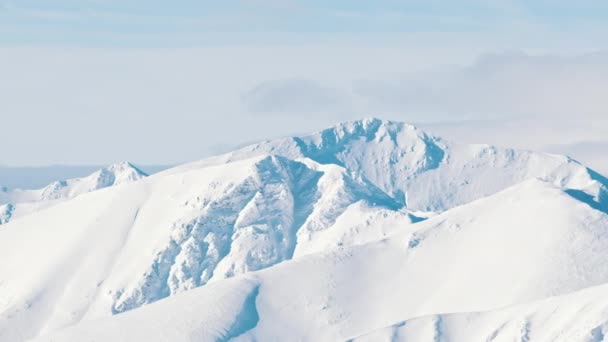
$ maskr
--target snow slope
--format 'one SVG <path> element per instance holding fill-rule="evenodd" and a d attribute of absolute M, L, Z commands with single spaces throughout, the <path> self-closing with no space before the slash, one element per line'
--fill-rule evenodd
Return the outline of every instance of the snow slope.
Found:
<path fill-rule="evenodd" d="M 260 285 L 258 298 L 268 298 L 269 321 L 274 320 L 274 310 L 280 310 L 286 331 L 257 324 L 252 336 L 284 338 L 289 329 L 302 338 L 348 338 L 413 317 L 441 312 L 480 311 L 565 293 L 607 281 L 599 266 L 604 260 L 604 236 L 588 229 L 604 232 L 607 180 L 569 158 L 538 153 L 448 142 L 401 123 L 372 119 L 345 123 L 306 137 L 280 139 L 255 145 L 221 156 L 174 168 L 132 183 L 86 193 L 8 223 L 0 232 L 0 260 L 16 260 L 20 262 L 0 262 L 0 341 L 20 341 L 75 324 L 122 313 L 202 286 L 205 294 L 214 282 L 268 268 L 267 272 L 249 279 Z M 544 181 L 531 181 L 496 196 L 484 197 L 536 177 Z M 579 239 L 598 248 L 589 250 L 571 242 Z M 373 319 L 363 323 L 364 312 L 378 313 Z M 511 286 L 513 279 L 519 279 L 521 288 Z M 454 299 L 454 291 L 467 294 Z M 436 217 L 429 210 L 444 212 Z M 300 322 L 317 322 L 312 327 Z M 290 319 L 301 325 L 291 327 Z"/>
<path fill-rule="evenodd" d="M 87 321 L 43 337 L 36 341 L 224 341 L 230 339 L 237 341 L 339 341 L 359 337 L 377 341 L 413 336 L 415 341 L 453 340 L 460 341 L 484 341 L 493 335 L 497 341 L 511 339 L 550 341 L 552 336 L 561 336 L 564 341 L 594 341 L 593 336 L 603 336 L 606 313 L 605 286 L 565 296 L 483 314 L 462 314 L 415 318 L 445 312 L 467 312 L 493 310 L 569 293 L 608 282 L 608 215 L 593 208 L 546 182 L 531 180 L 495 195 L 449 211 L 414 225 L 416 229 L 397 233 L 391 237 L 367 244 L 336 249 L 303 257 L 257 272 L 214 283 L 121 315 Z M 406 320 L 405 326 L 385 327 Z"/>
<path fill-rule="evenodd" d="M 131 164 L 127 162 L 122 163 L 114 164 L 99 170 L 86 177 L 54 182 L 41 189 L 29 190 L 16 189 L 12 190 L 4 187 L 0 190 L 0 224 L 5 224 L 10 220 L 42 209 L 53 205 L 59 202 L 93 191 L 112 186 L 129 183 L 140 180 L 148 175 Z"/>
<path fill-rule="evenodd" d="M 351 340 L 353 342 L 448 341 L 533 341 L 562 342 L 600 342 L 605 340 L 608 329 L 608 285 L 600 285 L 568 294 L 526 304 L 485 312 L 446 314 L 427 316 L 398 323 L 386 328 L 380 329 Z"/>

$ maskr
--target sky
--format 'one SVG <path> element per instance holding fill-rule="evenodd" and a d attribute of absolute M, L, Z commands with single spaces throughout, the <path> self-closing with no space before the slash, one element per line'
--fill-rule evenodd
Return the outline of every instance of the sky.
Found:
<path fill-rule="evenodd" d="M 348 1 L 249 0 L 231 1 L 0 0 L 0 165 L 21 166 L 106 164 L 126 160 L 139 164 L 167 165 L 196 160 L 259 140 L 314 131 L 336 123 L 370 116 L 409 122 L 447 138 L 472 143 L 485 143 L 566 154 L 608 174 L 608 38 L 608 1 L 465 0 L 461 1 L 410 0 Z"/>

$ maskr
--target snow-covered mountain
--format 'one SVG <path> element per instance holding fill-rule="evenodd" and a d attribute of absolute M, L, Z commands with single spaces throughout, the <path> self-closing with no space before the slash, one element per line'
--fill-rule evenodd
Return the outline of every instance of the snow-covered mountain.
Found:
<path fill-rule="evenodd" d="M 237 341 L 343 341 L 359 337 L 372 341 L 383 340 L 403 340 L 399 336 L 417 336 L 414 341 L 446 340 L 453 336 L 455 341 L 518 340 L 530 332 L 539 329 L 539 336 L 561 337 L 565 341 L 591 341 L 590 337 L 603 331 L 601 326 L 606 320 L 605 286 L 582 295 L 569 293 L 608 282 L 608 215 L 592 208 L 552 185 L 541 181 L 531 180 L 492 196 L 454 209 L 414 225 L 409 225 L 389 238 L 362 245 L 346 247 L 306 256 L 267 269 L 211 284 L 118 316 L 84 321 L 77 325 L 48 335 L 38 341 L 79 341 L 93 335 L 102 341 L 161 340 L 174 341 L 222 341 L 230 339 Z M 486 314 L 459 314 L 426 317 L 438 313 L 497 310 Z M 544 336 L 537 323 L 552 326 L 551 334 Z M 566 324 L 580 319 L 585 324 L 575 327 Z M 541 300 L 547 297 L 565 295 L 564 299 Z M 521 305 L 513 308 L 501 309 L 510 305 Z M 147 322 L 145 330 L 138 322 Z"/>
<path fill-rule="evenodd" d="M 61 201 L 73 198 L 82 194 L 108 187 L 133 182 L 142 179 L 148 175 L 128 162 L 121 162 L 101 169 L 86 177 L 57 181 L 54 182 L 41 189 L 17 189 L 11 190 L 6 187 L 2 187 L 0 191 L 0 224 L 4 224 L 17 217 L 26 215 L 53 205 Z"/>
<path fill-rule="evenodd" d="M 66 191 L 82 194 L 8 223 L 0 232 L 0 260 L 20 260 L 0 263 L 0 341 L 18 341 L 47 334 L 54 340 L 78 340 L 84 336 L 98 336 L 97 340 L 142 340 L 141 327 L 132 322 L 147 322 L 150 340 L 222 340 L 245 333 L 244 340 L 335 340 L 353 338 L 416 317 L 448 312 L 483 311 L 559 295 L 608 282 L 608 274 L 600 266 L 608 260 L 606 241 L 608 199 L 605 178 L 566 157 L 480 145 L 465 145 L 438 138 L 402 123 L 370 119 L 344 123 L 315 134 L 260 143 L 227 154 L 180 166 L 129 184 L 93 191 Z M 165 309 L 172 312 L 168 321 Z"/>

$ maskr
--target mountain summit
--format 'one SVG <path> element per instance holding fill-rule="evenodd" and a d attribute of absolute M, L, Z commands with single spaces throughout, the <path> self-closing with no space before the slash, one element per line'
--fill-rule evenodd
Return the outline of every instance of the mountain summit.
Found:
<path fill-rule="evenodd" d="M 443 211 L 479 198 L 490 195 L 529 178 L 539 178 L 564 188 L 583 190 L 588 198 L 597 205 L 606 206 L 608 196 L 605 192 L 608 181 L 602 176 L 567 157 L 536 152 L 483 145 L 462 144 L 434 136 L 408 124 L 372 118 L 341 123 L 333 127 L 306 136 L 283 138 L 259 143 L 219 156 L 173 169 L 167 172 L 177 172 L 185 169 L 225 163 L 266 154 L 280 155 L 291 159 L 306 158 L 321 164 L 331 164 L 343 167 L 358 177 L 365 178 L 407 208 L 417 211 Z"/>

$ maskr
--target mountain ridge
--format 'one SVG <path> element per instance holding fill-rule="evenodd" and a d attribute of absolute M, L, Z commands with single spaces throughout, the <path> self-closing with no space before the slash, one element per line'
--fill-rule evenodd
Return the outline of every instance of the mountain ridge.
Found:
<path fill-rule="evenodd" d="M 496 240 L 498 236 L 527 248 L 529 260 L 545 260 L 524 237 L 541 231 L 574 232 L 589 224 L 603 231 L 606 199 L 605 178 L 569 158 L 533 152 L 449 142 L 402 123 L 368 119 L 338 125 L 311 135 L 264 142 L 218 156 L 169 169 L 141 180 L 86 193 L 8 223 L 0 232 L 0 258 L 21 260 L 20 267 L 0 263 L 0 290 L 11 295 L 11 300 L 0 307 L 0 340 L 22 340 L 76 324 L 147 307 L 200 287 L 207 288 L 235 277 L 242 279 L 280 271 L 302 260 L 318 260 L 298 273 L 330 278 L 305 280 L 295 275 L 288 276 L 338 297 L 337 287 L 354 295 L 368 285 L 387 306 L 391 302 L 381 294 L 397 288 L 377 288 L 371 280 L 378 274 L 391 286 L 397 282 L 415 295 L 401 298 L 412 310 L 407 312 L 394 308 L 367 328 L 380 328 L 416 314 L 486 309 L 575 290 L 605 280 L 602 273 L 593 274 L 584 267 L 577 269 L 550 252 L 574 276 L 579 270 L 585 277 L 561 280 L 538 270 L 516 276 L 538 285 L 521 293 L 504 288 L 502 296 L 493 298 L 482 287 L 468 297 L 468 306 L 451 298 L 441 279 L 431 277 L 426 273 L 442 270 L 464 293 L 468 279 L 457 277 L 446 265 L 474 265 L 496 279 L 503 279 L 479 260 L 486 258 L 509 265 L 496 251 L 507 253 Z M 336 312 L 319 313 L 330 321 L 343 322 L 339 309 L 356 315 L 377 310 L 374 302 L 361 311 L 341 301 Z M 324 330 L 319 322 L 319 337 L 356 337 L 353 327 Z M 242 291 L 248 308 L 251 298 L 268 298 L 267 284 Z M 368 279 L 335 282 L 327 271 L 346 277 L 347 272 L 364 273 Z M 426 262 L 427 271 L 395 262 L 418 255 Z M 436 251 L 455 250 L 454 258 L 429 265 L 428 260 L 439 258 Z M 302 285 L 276 281 L 278 294 Z M 604 260 L 600 251 L 577 251 L 576 257 L 592 253 L 589 260 Z M 559 234 L 559 247 L 548 240 L 545 248 L 571 250 Z M 535 271 L 558 284 L 557 290 L 535 278 Z M 300 290 L 305 297 L 294 297 L 317 303 L 307 288 Z M 488 246 L 471 244 L 478 236 L 486 239 Z M 477 233 L 462 238 L 460 226 Z M 417 281 L 407 283 L 401 274 L 412 274 Z M 520 212 L 528 221 L 517 222 L 513 212 Z M 461 237 L 456 246 L 443 236 Z M 444 217 L 457 217 L 457 223 L 444 223 Z M 416 302 L 417 298 L 430 298 L 427 304 Z M 523 201 L 537 213 L 517 204 Z M 428 249 L 429 241 L 441 247 Z M 539 247 L 545 236 L 536 236 Z M 391 269 L 403 270 L 391 276 Z M 601 235 L 594 244 L 604 243 Z M 523 267 L 526 262 L 513 257 Z M 565 277 L 556 267 L 555 274 Z M 457 246 L 469 246 L 470 252 Z M 308 336 L 305 328 L 298 333 Z M 323 288 L 326 283 L 336 287 Z M 353 333 L 339 332 L 344 328 Z"/>
<path fill-rule="evenodd" d="M 585 191 L 598 206 L 608 209 L 608 179 L 574 160 L 565 156 L 490 146 L 482 144 L 459 144 L 431 135 L 411 125 L 399 122 L 370 118 L 362 120 L 345 122 L 309 135 L 276 139 L 255 144 L 225 154 L 177 167 L 164 172 L 169 173 L 217 164 L 223 164 L 258 155 L 271 154 L 283 156 L 290 159 L 307 158 L 322 164 L 340 165 L 368 179 L 376 186 L 413 211 L 442 211 L 497 192 L 525 179 L 536 177 L 551 181 L 557 181 L 556 185 Z M 493 169 L 495 173 L 481 173 L 476 171 L 481 168 Z M 408 196 L 408 192 L 417 193 L 414 197 Z"/>

